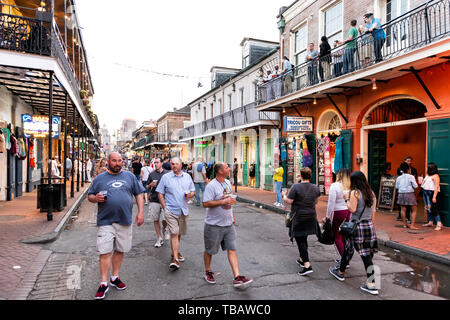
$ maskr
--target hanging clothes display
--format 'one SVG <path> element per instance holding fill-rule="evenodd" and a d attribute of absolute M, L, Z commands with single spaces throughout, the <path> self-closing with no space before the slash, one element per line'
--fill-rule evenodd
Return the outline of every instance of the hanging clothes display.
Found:
<path fill-rule="evenodd" d="M 5 140 L 5 148 L 8 150 L 10 150 L 11 146 L 11 134 L 9 129 L 7 128 L 2 128 L 3 133 Z"/>
<path fill-rule="evenodd" d="M 13 157 L 14 156 L 17 154 L 17 140 L 14 135 L 13 136 L 12 134 L 10 139 L 11 143 L 10 152 Z"/>
<path fill-rule="evenodd" d="M 34 154 L 34 142 L 31 138 L 29 141 L 29 163 L 30 165 L 33 169 L 36 168 L 36 164 Z"/>
<path fill-rule="evenodd" d="M 344 167 L 343 158 L 343 138 L 341 137 L 336 140 L 336 148 L 335 153 L 334 168 L 335 172 Z"/>

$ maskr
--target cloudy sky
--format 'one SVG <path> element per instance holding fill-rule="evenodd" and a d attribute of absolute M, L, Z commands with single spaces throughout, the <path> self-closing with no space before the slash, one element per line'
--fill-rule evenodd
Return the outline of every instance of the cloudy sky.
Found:
<path fill-rule="evenodd" d="M 212 65 L 241 68 L 241 51 L 240 42 L 245 37 L 249 37 L 279 42 L 279 32 L 277 28 L 277 16 L 280 7 L 289 5 L 293 0 L 196 0 L 192 1 L 180 0 L 165 1 L 147 0 L 77 0 L 77 10 L 88 57 L 95 92 L 93 107 L 99 118 L 102 127 L 104 123 L 111 129 L 118 129 L 123 118 L 135 118 L 139 126 L 142 121 L 152 119 L 156 120 L 168 111 L 185 106 L 210 88 L 209 72 Z M 152 72 L 180 75 L 185 77 L 163 76 Z M 203 88 L 197 88 L 198 81 L 203 84 Z"/>

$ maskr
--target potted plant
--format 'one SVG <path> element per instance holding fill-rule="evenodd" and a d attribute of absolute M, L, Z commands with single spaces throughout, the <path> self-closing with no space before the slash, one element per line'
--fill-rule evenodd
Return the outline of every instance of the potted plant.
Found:
<path fill-rule="evenodd" d="M 82 99 L 87 99 L 89 94 L 87 90 L 81 90 L 80 93 Z"/>

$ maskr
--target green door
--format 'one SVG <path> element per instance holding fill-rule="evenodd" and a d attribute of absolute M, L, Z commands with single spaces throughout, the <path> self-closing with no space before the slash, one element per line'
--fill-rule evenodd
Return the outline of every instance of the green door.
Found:
<path fill-rule="evenodd" d="M 343 162 L 344 168 L 346 168 L 350 170 L 352 170 L 352 130 L 342 130 L 341 135 L 343 138 L 342 146 L 343 148 Z"/>
<path fill-rule="evenodd" d="M 255 170 L 255 187 L 258 188 L 260 187 L 260 150 L 259 139 L 259 135 L 257 135 L 256 145 Z"/>
<path fill-rule="evenodd" d="M 440 216 L 443 224 L 448 227 L 450 226 L 450 190 L 449 186 L 450 182 L 450 157 L 449 152 L 444 151 L 449 149 L 450 141 L 450 118 L 445 119 L 433 120 L 428 121 L 428 162 L 434 162 L 437 166 L 439 171 L 440 179 Z"/>
<path fill-rule="evenodd" d="M 380 180 L 382 176 L 385 172 L 386 160 L 386 155 L 387 135 L 386 131 L 373 130 L 369 132 L 369 154 L 368 158 L 369 170 L 368 177 L 370 186 L 377 196 L 378 197 L 379 190 L 380 184 Z"/>
<path fill-rule="evenodd" d="M 248 186 L 248 163 L 249 149 L 249 145 L 248 140 L 245 140 L 245 143 L 241 144 L 242 146 L 242 153 L 243 157 L 242 161 L 243 165 L 243 185 Z"/>
<path fill-rule="evenodd" d="M 265 172 L 264 185 L 265 183 L 264 189 L 272 191 L 273 185 L 273 179 L 271 170 L 269 167 L 270 164 L 274 164 L 273 154 L 272 143 L 272 139 L 268 137 L 265 144 L 266 148 L 265 165 Z"/>
<path fill-rule="evenodd" d="M 312 171 L 311 183 L 316 184 L 317 179 L 316 176 L 317 172 L 316 171 L 317 166 L 316 161 L 316 138 L 315 134 L 307 134 L 309 135 L 305 135 L 307 142 L 308 149 L 313 159 L 313 163 L 310 167 Z"/>

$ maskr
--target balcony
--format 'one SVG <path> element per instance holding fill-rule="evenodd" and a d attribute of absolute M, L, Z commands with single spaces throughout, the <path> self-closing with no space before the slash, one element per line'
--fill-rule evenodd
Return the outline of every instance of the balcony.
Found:
<path fill-rule="evenodd" d="M 420 57 L 421 69 L 444 61 L 439 59 L 431 60 L 438 53 L 443 51 L 438 48 L 434 48 L 434 52 L 424 56 L 415 57 L 411 55 L 411 59 L 405 60 L 401 70 L 393 70 L 401 65 L 399 59 L 421 48 L 429 47 L 448 38 L 450 34 L 450 0 L 438 0 L 425 3 L 387 23 L 382 26 L 385 37 L 380 33 L 368 33 L 361 35 L 355 39 L 355 48 L 351 50 L 347 49 L 345 44 L 332 49 L 330 54 L 315 59 L 297 66 L 288 74 L 274 79 L 258 86 L 258 110 L 280 110 L 280 107 L 287 107 L 292 100 L 303 99 L 310 101 L 316 98 L 320 98 L 328 89 L 350 89 L 364 86 L 371 82 L 375 74 L 377 81 L 388 81 L 403 74 L 399 71 L 408 72 L 416 60 Z M 292 92 L 282 92 L 282 78 L 291 76 L 292 82 Z M 446 59 L 445 55 L 440 59 Z M 328 93 L 339 93 L 336 91 Z M 387 69 L 390 73 L 385 72 Z"/>
<path fill-rule="evenodd" d="M 9 60 L 0 65 L 1 85 L 6 87 L 15 94 L 23 99 L 38 111 L 45 113 L 45 107 L 49 102 L 48 95 L 46 100 L 42 100 L 41 92 L 48 91 L 50 74 L 49 60 L 43 59 L 39 60 L 39 57 L 47 57 L 54 58 L 59 66 L 60 72 L 54 75 L 58 93 L 60 88 L 68 92 L 71 98 L 69 102 L 71 108 L 75 104 L 79 106 L 79 111 L 84 119 L 89 123 L 92 130 L 96 132 L 97 120 L 94 114 L 83 108 L 83 102 L 80 96 L 81 90 L 88 90 L 92 92 L 91 82 L 86 57 L 80 35 L 72 30 L 74 38 L 70 37 L 72 48 L 66 47 L 67 34 L 63 37 L 55 19 L 57 15 L 64 15 L 64 11 L 55 13 L 37 10 L 32 8 L 1 4 L 0 19 L 0 51 L 5 50 L 29 55 L 13 56 L 4 54 Z M 64 104 L 64 99 L 59 95 L 53 97 L 55 105 Z M 18 86 L 22 90 L 17 90 Z"/>
<path fill-rule="evenodd" d="M 184 129 L 179 137 L 180 141 L 186 141 L 191 139 L 203 137 L 243 128 L 255 126 L 263 124 L 268 125 L 279 125 L 279 113 L 275 112 L 256 111 L 256 102 L 254 102 L 245 106 L 231 110 L 213 118 L 203 121 L 185 128 Z"/>

